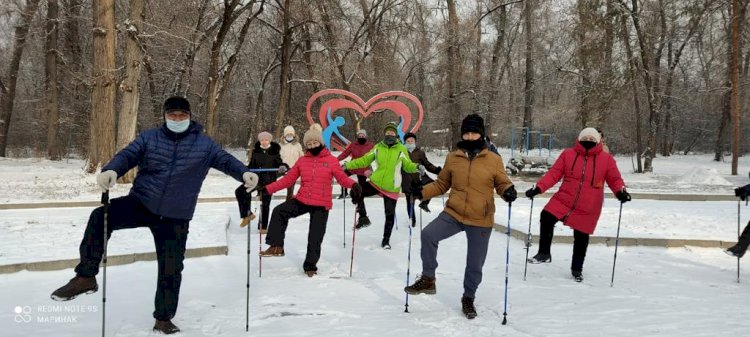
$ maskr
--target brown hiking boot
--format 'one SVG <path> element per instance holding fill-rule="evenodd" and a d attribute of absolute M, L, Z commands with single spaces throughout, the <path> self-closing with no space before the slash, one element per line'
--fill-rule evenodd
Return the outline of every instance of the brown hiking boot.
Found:
<path fill-rule="evenodd" d="M 284 256 L 284 250 L 282 246 L 270 246 L 267 250 L 260 252 L 259 255 L 265 257 L 279 257 Z"/>
<path fill-rule="evenodd" d="M 87 294 L 91 294 L 98 291 L 98 285 L 95 277 L 87 277 L 75 276 L 65 285 L 54 291 L 51 295 L 51 299 L 58 301 L 66 301 L 71 300 L 84 293 Z"/>
<path fill-rule="evenodd" d="M 180 332 L 180 329 L 169 320 L 164 321 L 160 320 L 157 319 L 153 328 L 154 331 L 163 333 L 164 334 L 173 334 L 175 333 Z"/>
<path fill-rule="evenodd" d="M 474 319 L 477 315 L 477 313 L 473 301 L 474 303 L 474 298 L 467 297 L 463 296 L 461 299 L 462 307 L 462 311 L 467 318 L 468 319 Z"/>
<path fill-rule="evenodd" d="M 259 233 L 264 235 L 267 234 L 268 230 L 264 228 L 265 229 L 261 229 L 260 228 Z"/>
<path fill-rule="evenodd" d="M 436 294 L 436 280 L 434 277 L 430 277 L 423 275 L 412 285 L 404 288 L 405 292 L 412 295 L 423 294 Z"/>
<path fill-rule="evenodd" d="M 317 274 L 317 271 L 313 270 L 307 270 L 303 272 L 309 277 L 312 277 Z"/>

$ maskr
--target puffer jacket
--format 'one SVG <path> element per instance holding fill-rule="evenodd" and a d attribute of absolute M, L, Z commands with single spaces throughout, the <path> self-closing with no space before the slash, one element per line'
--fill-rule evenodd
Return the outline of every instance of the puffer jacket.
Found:
<path fill-rule="evenodd" d="M 409 154 L 411 161 L 417 164 L 423 165 L 427 171 L 436 175 L 440 173 L 440 170 L 428 160 L 425 152 L 421 148 L 417 147 L 411 152 Z M 408 173 L 402 172 L 402 182 L 401 184 L 402 192 L 407 193 L 411 193 L 412 189 L 411 185 L 413 180 L 420 180 L 420 177 L 418 173 Z M 433 180 L 426 175 L 420 181 L 429 183 Z"/>
<path fill-rule="evenodd" d="M 369 177 L 371 183 L 383 191 L 393 193 L 399 193 L 402 179 L 401 172 L 414 173 L 418 173 L 418 165 L 411 161 L 405 146 L 399 142 L 390 147 L 382 141 L 375 145 L 373 149 L 360 158 L 349 162 L 345 165 L 347 170 L 369 167 L 372 162 L 376 160 L 377 168 Z"/>
<path fill-rule="evenodd" d="M 270 142 L 270 145 L 268 149 L 261 149 L 259 140 L 254 146 L 248 168 L 253 169 L 276 169 L 282 166 L 286 166 L 280 155 L 280 145 L 275 142 Z M 261 186 L 264 186 L 277 180 L 278 172 L 258 172 L 259 182 L 257 183 Z"/>
<path fill-rule="evenodd" d="M 620 192 L 625 186 L 624 182 L 612 156 L 603 151 L 601 142 L 588 151 L 577 141 L 574 146 L 563 151 L 548 172 L 538 181 L 536 185 L 543 193 L 562 179 L 562 184 L 559 189 L 552 197 L 544 209 L 559 219 L 566 225 L 572 228 L 588 234 L 593 234 L 600 216 L 603 203 L 605 181 L 613 193 Z"/>
<path fill-rule="evenodd" d="M 180 219 L 192 219 L 201 186 L 210 168 L 214 168 L 223 172 L 241 182 L 243 173 L 248 171 L 244 164 L 225 151 L 216 143 L 202 132 L 203 128 L 199 123 L 193 121 L 186 132 L 175 134 L 164 126 L 143 131 L 126 147 L 117 153 L 110 162 L 103 167 L 101 171 L 114 170 L 119 177 L 137 165 L 138 172 L 129 194 L 136 197 L 154 214 L 166 217 Z"/>
<path fill-rule="evenodd" d="M 286 175 L 277 181 L 266 186 L 266 191 L 271 194 L 291 186 L 296 182 L 297 178 L 301 177 L 301 185 L 294 198 L 305 205 L 314 206 L 322 206 L 329 210 L 332 208 L 332 178 L 336 179 L 338 183 L 346 188 L 352 188 L 356 182 L 348 177 L 346 175 L 337 160 L 327 149 L 323 149 L 317 156 L 313 156 L 308 150 L 297 162 L 286 174 Z"/>
<path fill-rule="evenodd" d="M 447 156 L 445 165 L 438 176 L 436 181 L 423 187 L 422 193 L 424 201 L 445 193 L 450 189 L 449 197 L 444 209 L 445 212 L 458 221 L 464 224 L 480 227 L 492 227 L 494 223 L 495 206 L 493 192 L 502 195 L 512 184 L 505 171 L 502 158 L 484 148 L 472 160 L 464 150 L 459 149 L 452 152 Z"/>
<path fill-rule="evenodd" d="M 337 158 L 340 161 L 351 155 L 352 160 L 358 159 L 368 153 L 373 148 L 374 144 L 368 140 L 364 144 L 360 144 L 357 142 L 351 142 L 345 149 Z M 358 169 L 351 170 L 355 175 L 364 176 L 366 171 L 372 168 L 368 165 L 367 167 Z"/>

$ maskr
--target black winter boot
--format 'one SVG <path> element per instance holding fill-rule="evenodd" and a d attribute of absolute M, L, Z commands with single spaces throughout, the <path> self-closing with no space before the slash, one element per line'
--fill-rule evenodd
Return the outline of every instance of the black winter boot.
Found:
<path fill-rule="evenodd" d="M 534 264 L 547 263 L 551 263 L 551 254 L 537 253 L 536 255 L 531 258 L 528 259 L 528 262 Z"/>
<path fill-rule="evenodd" d="M 744 229 L 737 243 L 733 246 L 725 250 L 726 253 L 732 256 L 739 257 L 739 258 L 743 257 L 747 249 L 750 244 L 750 222 Z"/>
<path fill-rule="evenodd" d="M 169 320 L 162 321 L 157 319 L 153 328 L 153 331 L 159 332 L 165 334 L 173 334 L 181 331 L 180 330 L 180 329 Z"/>
<path fill-rule="evenodd" d="M 67 283 L 67 284 L 54 291 L 51 295 L 51 299 L 58 301 L 66 301 L 71 300 L 84 293 L 87 294 L 91 294 L 98 291 L 98 285 L 95 277 L 88 277 L 76 276 Z"/>
<path fill-rule="evenodd" d="M 369 219 L 366 215 L 360 215 L 359 218 L 355 227 L 355 229 L 359 230 L 360 229 L 371 225 L 371 221 Z"/>
<path fill-rule="evenodd" d="M 577 270 L 571 270 L 572 275 L 575 281 L 577 282 L 581 282 L 583 281 L 582 272 L 583 271 Z"/>
<path fill-rule="evenodd" d="M 474 298 L 463 296 L 461 299 L 462 308 L 462 312 L 463 312 L 467 319 L 474 319 L 477 315 L 476 309 L 474 305 Z"/>

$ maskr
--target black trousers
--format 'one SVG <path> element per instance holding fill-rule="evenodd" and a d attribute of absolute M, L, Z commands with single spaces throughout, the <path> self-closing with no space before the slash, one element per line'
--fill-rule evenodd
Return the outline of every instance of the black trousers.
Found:
<path fill-rule="evenodd" d="M 397 200 L 383 196 L 383 199 L 385 211 L 385 221 L 383 239 L 389 240 L 391 236 L 395 221 L 395 211 Z M 379 194 L 379 191 L 372 186 L 369 182 L 362 184 L 362 201 L 357 206 L 357 210 L 360 216 L 367 216 L 364 199 L 366 197 L 373 196 Z"/>
<path fill-rule="evenodd" d="M 552 214 L 544 210 L 540 214 L 540 239 L 538 252 L 544 254 L 549 254 L 554 232 L 554 226 L 559 220 Z M 574 236 L 573 253 L 571 265 L 571 270 L 576 271 L 582 271 L 583 266 L 589 242 L 589 234 L 574 229 Z"/>
<path fill-rule="evenodd" d="M 158 266 L 158 276 L 153 317 L 159 320 L 169 320 L 174 317 L 177 309 L 182 276 L 183 265 L 190 220 L 168 218 L 159 216 L 150 212 L 136 197 L 128 195 L 123 197 L 111 199 L 107 214 L 107 232 L 109 238 L 113 230 L 142 227 L 148 227 L 153 235 L 156 251 Z M 77 275 L 85 277 L 93 277 L 98 273 L 99 265 L 103 255 L 104 245 L 103 237 L 104 231 L 104 207 L 97 207 L 91 214 L 82 240 L 79 248 L 80 256 L 80 262 L 75 269 Z"/>
<path fill-rule="evenodd" d="M 303 266 L 305 271 L 313 270 L 317 270 L 316 265 L 320 258 L 321 252 L 321 245 L 325 234 L 329 211 L 322 206 L 312 206 L 304 204 L 295 199 L 291 199 L 282 203 L 274 208 L 271 218 L 271 222 L 266 239 L 266 243 L 271 246 L 284 246 L 285 233 L 290 219 L 295 218 L 306 213 L 310 213 L 310 226 L 308 234 L 308 242 L 306 256 Z"/>
<path fill-rule="evenodd" d="M 248 213 L 248 203 L 250 196 L 246 191 L 244 185 L 240 185 L 235 191 L 235 195 L 238 203 L 240 215 L 241 219 L 242 218 L 246 217 Z M 270 204 L 272 199 L 272 195 L 263 193 L 261 196 L 261 214 L 259 223 L 261 229 L 267 229 L 270 209 Z"/>

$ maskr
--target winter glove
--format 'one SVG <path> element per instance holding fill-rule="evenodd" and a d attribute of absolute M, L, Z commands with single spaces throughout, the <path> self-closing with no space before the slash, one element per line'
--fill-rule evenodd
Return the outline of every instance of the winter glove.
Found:
<path fill-rule="evenodd" d="M 362 186 L 357 183 L 355 183 L 352 187 L 350 192 L 351 202 L 354 204 L 359 204 L 362 198 Z"/>
<path fill-rule="evenodd" d="M 106 170 L 97 175 L 96 180 L 103 192 L 107 191 L 111 188 L 115 186 L 117 178 L 117 173 L 112 170 Z"/>
<path fill-rule="evenodd" d="M 517 193 L 514 187 L 514 185 L 512 185 L 504 191 L 501 197 L 506 201 L 506 202 L 511 203 L 517 199 Z"/>
<path fill-rule="evenodd" d="M 278 173 L 283 174 L 284 174 L 288 171 L 288 167 L 285 163 L 284 165 L 279 166 L 278 171 Z"/>
<path fill-rule="evenodd" d="M 536 195 L 541 194 L 541 190 L 537 187 L 533 187 L 525 192 L 526 197 L 533 199 Z"/>
<path fill-rule="evenodd" d="M 734 189 L 735 195 L 735 196 L 739 197 L 742 201 L 746 201 L 748 196 L 750 195 L 750 185 L 745 185 L 745 186 L 738 188 Z"/>
<path fill-rule="evenodd" d="M 424 165 L 418 165 L 418 171 L 420 175 L 425 175 L 426 173 L 426 169 Z"/>
<path fill-rule="evenodd" d="M 631 201 L 631 197 L 629 193 L 623 188 L 622 190 L 616 193 L 616 197 L 621 203 L 625 203 Z"/>
<path fill-rule="evenodd" d="M 247 172 L 243 173 L 242 178 L 244 182 L 244 188 L 245 186 L 247 192 L 249 193 L 254 189 L 255 189 L 258 183 L 259 179 L 257 174 L 250 172 Z"/>
<path fill-rule="evenodd" d="M 435 174 L 440 174 L 441 170 L 442 172 L 442 168 L 443 167 L 440 166 L 436 167 L 436 171 L 437 173 Z"/>
<path fill-rule="evenodd" d="M 423 186 L 420 180 L 416 179 L 412 179 L 410 186 L 411 190 L 411 192 L 413 195 L 415 199 L 419 199 L 422 200 L 423 198 L 422 192 Z"/>

